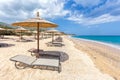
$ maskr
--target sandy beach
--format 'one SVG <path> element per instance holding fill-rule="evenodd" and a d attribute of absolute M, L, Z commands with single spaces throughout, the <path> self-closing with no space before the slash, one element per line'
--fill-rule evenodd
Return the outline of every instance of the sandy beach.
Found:
<path fill-rule="evenodd" d="M 92 41 L 80 39 L 75 39 L 71 38 L 71 40 L 75 43 L 75 47 L 80 50 L 86 53 L 90 56 L 92 60 L 95 64 L 102 72 L 107 73 L 114 77 L 116 80 L 120 80 L 120 52 L 119 48 L 114 47 L 106 44 L 106 42 L 104 45 L 104 43 Z"/>
<path fill-rule="evenodd" d="M 14 62 L 10 61 L 9 59 L 14 56 L 20 54 L 30 56 L 30 52 L 26 51 L 32 48 L 36 48 L 36 40 L 34 40 L 32 35 L 29 37 L 25 36 L 25 38 L 32 39 L 33 39 L 33 41 L 34 42 L 17 42 L 14 40 L 18 38 L 19 37 L 9 36 L 4 36 L 8 38 L 6 39 L 0 39 L 0 43 L 6 43 L 11 45 L 7 47 L 0 47 L 0 80 L 115 80 L 117 77 L 117 80 L 119 80 L 120 78 L 117 70 L 120 70 L 119 67 L 120 66 L 114 63 L 112 64 L 112 60 L 110 64 L 109 59 L 104 58 L 102 58 L 106 56 L 104 56 L 96 52 L 99 52 L 97 48 L 97 46 L 100 50 L 101 51 L 107 52 L 107 46 L 103 47 L 100 47 L 104 45 L 99 45 L 95 43 L 90 42 L 80 41 L 75 40 L 75 39 L 71 41 L 71 40 L 65 37 L 63 37 L 63 42 L 64 46 L 60 47 L 47 47 L 45 43 L 46 43 L 52 40 L 50 39 L 52 38 L 40 40 L 40 49 L 42 49 L 46 51 L 59 51 L 65 53 L 62 55 L 63 61 L 61 61 L 62 66 L 62 70 L 59 74 L 57 71 L 46 70 L 34 69 L 28 67 L 28 68 L 20 70 L 16 69 L 14 65 Z M 109 70 L 109 68 L 107 68 L 108 65 L 113 69 Z M 111 65 L 115 65 L 116 67 L 116 69 L 112 66 Z M 115 51 L 109 48 L 111 50 L 108 52 Z M 108 54 L 107 58 L 110 56 Z M 104 49 L 104 50 L 101 49 L 105 48 Z M 111 58 L 114 59 L 114 57 Z M 115 60 L 116 61 L 119 59 Z M 76 44 L 77 42 L 77 46 Z M 96 46 L 93 46 L 94 45 Z M 112 56 L 112 53 L 111 54 Z M 117 67 L 118 66 L 118 69 Z M 113 72 L 114 71 L 116 72 Z M 115 74 L 112 74 L 113 73 Z"/>

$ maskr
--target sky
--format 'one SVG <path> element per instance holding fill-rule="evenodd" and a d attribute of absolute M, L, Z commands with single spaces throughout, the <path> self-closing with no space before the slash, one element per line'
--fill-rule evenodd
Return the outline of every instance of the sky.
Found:
<path fill-rule="evenodd" d="M 56 29 L 64 32 L 67 33 L 81 35 L 120 35 L 120 0 L 0 0 L 0 22 L 10 23 L 8 24 L 10 24 L 14 22 L 26 20 L 27 19 L 36 17 L 36 12 L 40 11 L 40 17 L 44 19 L 48 20 L 55 23 L 59 25 Z"/>

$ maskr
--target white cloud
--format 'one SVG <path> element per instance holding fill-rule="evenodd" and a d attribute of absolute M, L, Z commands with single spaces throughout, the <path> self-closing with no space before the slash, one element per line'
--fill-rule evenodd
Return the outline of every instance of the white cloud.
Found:
<path fill-rule="evenodd" d="M 64 8 L 67 6 L 64 4 L 69 3 L 70 0 L 36 0 L 38 1 L 32 0 L 0 0 L 0 22 L 5 22 L 12 23 L 10 22 L 20 21 L 29 18 L 36 17 L 36 12 L 39 11 L 42 18 L 52 18 L 67 17 L 68 20 L 75 21 L 76 23 L 88 25 L 94 24 L 98 24 L 103 23 L 115 21 L 120 21 L 120 0 L 106 0 L 106 3 L 97 7 L 93 9 L 89 12 L 89 11 L 85 13 L 83 12 L 88 10 L 81 10 L 81 8 L 79 8 L 79 5 L 83 5 L 81 6 L 89 8 L 91 9 L 91 6 L 94 6 L 99 4 L 101 0 L 74 0 L 75 3 L 71 4 L 70 7 L 67 7 L 68 10 L 64 10 Z M 76 8 L 73 8 L 74 7 Z M 73 9 L 75 10 L 72 10 Z M 68 14 L 70 15 L 67 15 Z"/>
<path fill-rule="evenodd" d="M 120 21 L 120 16 L 113 16 L 109 14 L 105 14 L 103 15 L 98 17 L 92 18 L 86 18 L 82 16 L 84 15 L 76 16 L 72 16 L 67 19 L 70 20 L 71 20 L 77 23 L 85 25 L 90 25 L 99 24 L 103 23 L 116 21 Z"/>
<path fill-rule="evenodd" d="M 114 16 L 107 14 L 105 14 L 96 18 L 94 18 L 87 23 L 90 24 L 97 24 L 109 22 L 118 21 L 120 20 L 120 16 Z"/>
<path fill-rule="evenodd" d="M 39 14 L 43 17 L 50 18 L 58 17 L 61 16 L 59 17 L 63 16 L 67 16 L 65 15 L 69 13 L 69 11 L 68 10 L 64 10 L 64 2 L 63 2 L 56 0 L 52 0 L 51 2 L 51 0 L 47 2 L 43 2 L 45 3 L 41 5 L 43 7 L 41 8 L 35 9 L 34 12 L 39 11 L 40 11 L 41 14 Z M 46 5 L 46 6 L 45 7 L 45 5 Z"/>
<path fill-rule="evenodd" d="M 17 21 L 25 19 L 32 17 L 35 17 L 36 16 L 36 12 L 38 11 L 40 12 L 40 16 L 46 18 L 54 18 L 64 16 L 70 12 L 66 10 L 64 10 L 64 5 L 65 1 L 63 0 L 36 0 L 38 1 L 32 0 L 0 0 L 0 19 L 1 17 L 0 21 L 3 21 L 4 19 L 4 22 L 8 21 L 9 18 L 11 20 L 8 22 L 13 22 L 17 20 Z"/>

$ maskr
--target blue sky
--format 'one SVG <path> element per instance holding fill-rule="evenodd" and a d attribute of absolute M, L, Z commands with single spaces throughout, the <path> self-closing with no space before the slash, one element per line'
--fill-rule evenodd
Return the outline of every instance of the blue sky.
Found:
<path fill-rule="evenodd" d="M 40 13 L 40 17 L 51 21 L 59 25 L 58 30 L 63 31 L 67 33 L 69 33 L 81 35 L 120 35 L 120 0 L 1 0 L 0 3 L 0 22 L 5 22 L 10 24 L 17 21 L 22 21 L 26 19 L 35 17 L 36 12 L 39 11 Z"/>

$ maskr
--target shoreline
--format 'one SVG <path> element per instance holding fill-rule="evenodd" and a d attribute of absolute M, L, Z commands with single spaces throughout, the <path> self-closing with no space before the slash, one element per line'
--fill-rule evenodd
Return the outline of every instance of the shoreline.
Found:
<path fill-rule="evenodd" d="M 70 39 L 74 43 L 76 48 L 79 50 L 83 51 L 84 52 L 88 55 L 89 55 L 92 60 L 96 66 L 97 67 L 103 72 L 108 74 L 114 77 L 115 79 L 116 80 L 120 80 L 120 71 L 119 73 L 120 69 L 120 62 L 119 64 L 120 60 L 120 49 L 115 47 L 110 44 L 110 45 L 106 43 L 104 43 L 97 41 L 88 40 L 80 39 L 70 37 L 67 39 Z"/>
<path fill-rule="evenodd" d="M 80 38 L 69 37 L 72 38 L 80 40 L 79 39 L 81 40 L 93 42 L 102 44 L 108 46 L 119 49 L 120 51 L 120 46 L 119 46 L 115 44 L 105 42 L 94 40 L 92 40 Z"/>

